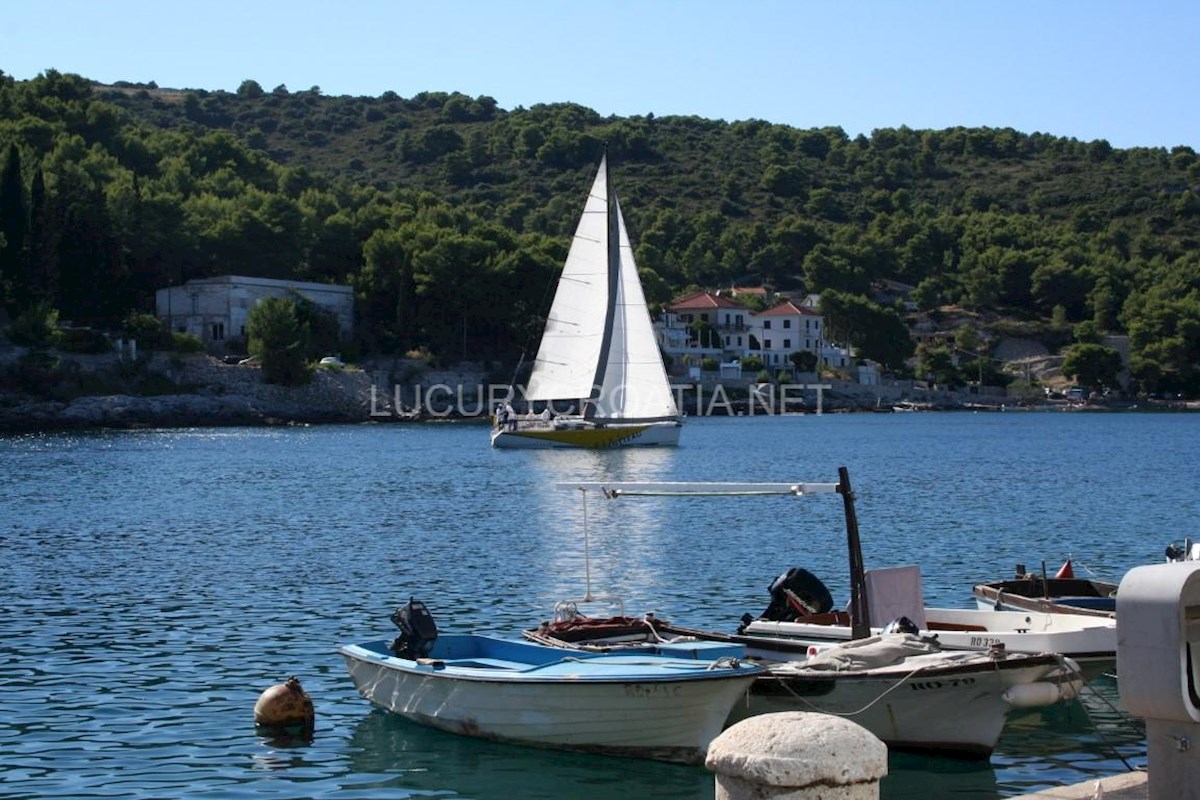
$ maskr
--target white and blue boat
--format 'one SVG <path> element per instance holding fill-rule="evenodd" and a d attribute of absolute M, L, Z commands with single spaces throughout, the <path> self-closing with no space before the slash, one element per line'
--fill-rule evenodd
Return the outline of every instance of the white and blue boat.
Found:
<path fill-rule="evenodd" d="M 711 741 L 720 733 L 734 707 L 764 669 L 739 659 L 744 649 L 721 644 L 701 645 L 687 654 L 573 652 L 553 647 L 474 634 L 439 635 L 427 610 L 420 602 L 412 601 L 392 616 L 403 632 L 395 639 L 339 647 L 358 691 L 370 702 L 413 721 L 450 732 L 504 742 L 602 754 L 701 764 Z"/>

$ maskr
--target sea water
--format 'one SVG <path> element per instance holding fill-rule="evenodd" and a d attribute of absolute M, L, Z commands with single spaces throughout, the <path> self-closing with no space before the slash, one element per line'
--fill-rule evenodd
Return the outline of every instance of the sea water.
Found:
<path fill-rule="evenodd" d="M 956 413 L 689 418 L 679 448 L 596 451 L 494 451 L 480 424 L 453 424 L 108 431 L 0 437 L 0 795 L 7 797 L 217 797 L 712 798 L 713 777 L 702 768 L 565 753 L 485 742 L 427 729 L 373 708 L 356 694 L 335 647 L 342 643 L 392 637 L 391 611 L 413 596 L 428 604 L 441 630 L 515 635 L 549 616 L 556 600 L 600 594 L 621 598 L 628 613 L 650 612 L 686 624 L 732 631 L 741 615 L 765 609 L 770 580 L 791 566 L 803 566 L 823 578 L 840 604 L 847 599 L 847 555 L 840 497 L 628 498 L 613 501 L 556 485 L 584 480 L 835 482 L 841 465 L 850 473 L 867 567 L 919 563 L 929 603 L 972 608 L 971 584 L 1008 577 L 1017 563 L 1053 571 L 1070 556 L 1077 572 L 1117 580 L 1132 566 L 1161 561 L 1166 544 L 1199 533 L 1200 418 L 1185 414 Z M 1144 728 L 1121 711 L 1115 682 L 1101 678 L 1081 702 L 1012 714 L 994 757 L 984 763 L 892 755 L 883 798 L 1004 797 L 1144 766 Z M 295 674 L 316 704 L 313 738 L 271 738 L 254 729 L 252 710 L 259 693 Z"/>

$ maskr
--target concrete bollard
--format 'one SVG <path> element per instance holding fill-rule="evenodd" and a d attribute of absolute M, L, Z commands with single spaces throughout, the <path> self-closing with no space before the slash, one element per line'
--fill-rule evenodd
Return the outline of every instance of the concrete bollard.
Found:
<path fill-rule="evenodd" d="M 709 746 L 705 766 L 716 775 L 716 800 L 873 800 L 879 798 L 879 782 L 887 773 L 887 746 L 863 727 L 840 717 L 810 712 L 785 712 L 752 716 L 732 726 L 716 738 Z"/>

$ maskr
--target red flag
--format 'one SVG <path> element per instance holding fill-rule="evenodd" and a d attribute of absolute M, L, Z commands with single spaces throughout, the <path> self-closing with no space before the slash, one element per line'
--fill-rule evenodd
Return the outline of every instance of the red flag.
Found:
<path fill-rule="evenodd" d="M 1071 558 L 1065 561 L 1056 574 L 1054 579 L 1073 579 L 1074 577 Z"/>

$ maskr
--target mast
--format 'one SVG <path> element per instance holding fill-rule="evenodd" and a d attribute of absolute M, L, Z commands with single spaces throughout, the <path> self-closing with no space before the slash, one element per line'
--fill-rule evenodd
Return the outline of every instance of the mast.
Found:
<path fill-rule="evenodd" d="M 854 502 L 854 494 L 851 488 L 846 467 L 839 467 L 839 482 L 837 490 L 843 497 L 847 532 L 847 541 L 849 554 L 851 639 L 867 638 L 870 634 L 869 621 L 867 617 L 868 600 L 860 541 Z"/>
<path fill-rule="evenodd" d="M 606 144 L 603 158 L 604 170 L 606 225 L 607 289 L 607 299 L 602 340 L 598 361 L 589 400 L 594 401 L 598 399 L 603 386 L 608 363 L 617 308 L 617 299 L 620 280 L 620 250 L 618 217 L 616 211 L 616 197 L 611 185 L 607 146 Z M 585 417 L 591 418 L 595 412 L 595 402 L 585 404 Z"/>

